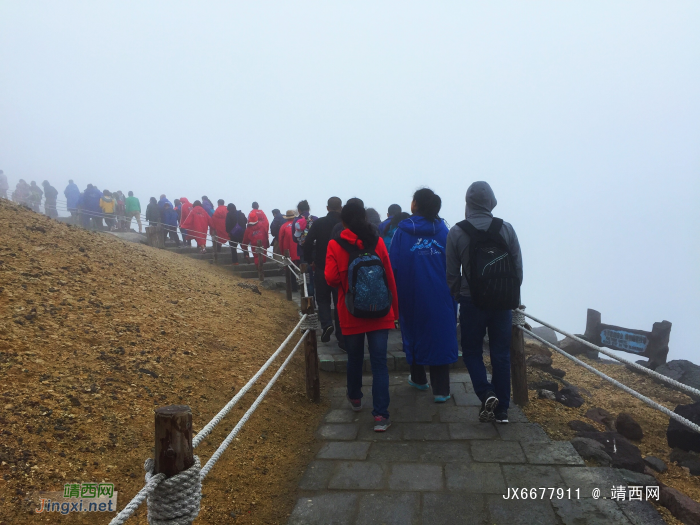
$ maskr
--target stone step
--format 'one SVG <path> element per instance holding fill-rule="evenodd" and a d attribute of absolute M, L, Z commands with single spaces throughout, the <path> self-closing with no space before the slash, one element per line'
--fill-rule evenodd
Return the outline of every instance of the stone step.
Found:
<path fill-rule="evenodd" d="M 338 373 L 346 373 L 347 369 L 347 356 L 346 352 L 330 354 L 326 353 L 322 354 L 319 347 L 319 358 L 321 370 Z M 387 363 L 389 371 L 409 371 L 410 367 L 407 362 L 405 353 L 400 350 L 391 350 L 387 352 Z M 462 352 L 458 351 L 458 359 L 456 363 L 450 365 L 450 369 L 464 369 L 465 365 L 462 356 Z M 369 354 L 364 353 L 363 372 L 371 373 L 371 366 Z"/>

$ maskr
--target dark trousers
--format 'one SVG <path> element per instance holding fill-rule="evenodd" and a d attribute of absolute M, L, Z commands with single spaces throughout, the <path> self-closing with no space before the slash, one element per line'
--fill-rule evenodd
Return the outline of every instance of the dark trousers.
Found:
<path fill-rule="evenodd" d="M 388 329 L 383 329 L 359 334 L 348 335 L 344 336 L 348 356 L 347 369 L 347 396 L 352 399 L 362 399 L 362 374 L 364 359 L 364 340 L 366 334 L 367 338 L 373 379 L 372 384 L 373 409 L 372 414 L 376 416 L 380 415 L 389 418 L 388 408 L 390 400 L 389 389 L 389 376 L 387 362 Z"/>
<path fill-rule="evenodd" d="M 232 264 L 238 264 L 238 244 L 232 241 L 229 242 L 229 243 L 231 251 L 231 256 Z"/>
<path fill-rule="evenodd" d="M 343 337 L 338 315 L 337 305 L 338 303 L 338 290 L 329 286 L 325 279 L 323 268 L 317 268 L 314 276 L 315 282 L 316 302 L 318 306 L 318 316 L 323 330 L 332 325 L 336 326 L 334 331 L 337 341 L 342 343 Z M 333 305 L 333 310 L 330 305 Z"/>
<path fill-rule="evenodd" d="M 432 387 L 433 394 L 437 396 L 445 396 L 450 395 L 449 363 L 444 365 L 429 365 L 430 382 Z M 411 380 L 417 384 L 423 385 L 428 382 L 424 365 L 414 364 L 410 364 Z"/>
<path fill-rule="evenodd" d="M 510 394 L 510 346 L 512 319 L 512 310 L 480 310 L 474 306 L 470 297 L 459 297 L 461 340 L 464 362 L 469 372 L 476 395 L 483 401 L 487 392 L 494 391 L 499 401 L 499 409 L 507 410 L 509 406 Z M 488 382 L 486 370 L 483 360 L 483 339 L 488 329 L 490 355 L 492 370 L 492 382 Z"/>
<path fill-rule="evenodd" d="M 166 229 L 170 227 L 166 226 L 164 230 L 164 239 L 165 241 L 169 237 L 172 242 L 173 240 L 176 244 L 176 246 L 180 246 L 180 240 L 176 230 Z"/>

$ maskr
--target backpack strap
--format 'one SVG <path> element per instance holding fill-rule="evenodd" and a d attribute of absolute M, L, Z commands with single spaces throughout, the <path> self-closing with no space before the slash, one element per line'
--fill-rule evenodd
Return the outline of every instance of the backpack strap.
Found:
<path fill-rule="evenodd" d="M 467 220 L 460 221 L 456 225 L 460 228 L 471 237 L 478 237 L 480 231 Z"/>
<path fill-rule="evenodd" d="M 494 217 L 487 231 L 489 235 L 494 236 L 500 236 L 500 231 L 502 227 L 503 223 L 503 220 L 499 218 Z"/>

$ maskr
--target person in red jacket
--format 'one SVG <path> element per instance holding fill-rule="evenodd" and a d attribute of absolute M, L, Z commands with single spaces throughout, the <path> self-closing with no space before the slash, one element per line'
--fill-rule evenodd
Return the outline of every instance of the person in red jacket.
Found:
<path fill-rule="evenodd" d="M 298 255 L 297 246 L 294 240 L 293 222 L 297 215 L 294 210 L 287 210 L 286 214 L 282 216 L 285 221 L 287 221 L 280 226 L 278 237 L 278 249 L 280 254 L 285 255 L 288 251 L 290 258 L 295 265 L 299 265 L 300 259 Z M 292 280 L 292 291 L 294 292 L 298 291 L 298 285 L 295 277 Z"/>
<path fill-rule="evenodd" d="M 181 197 L 180 200 L 181 205 L 180 210 L 180 231 L 182 236 L 183 244 L 191 245 L 191 238 L 187 236 L 187 231 L 182 226 L 183 223 L 192 211 L 193 206 L 187 198 Z"/>
<path fill-rule="evenodd" d="M 268 225 L 259 220 L 255 210 L 253 210 L 249 215 L 248 220 L 248 224 L 243 237 L 243 245 L 250 245 L 250 246 L 254 255 L 254 263 L 258 265 L 258 255 L 256 251 L 258 241 L 262 241 L 262 247 L 266 249 L 269 247 L 269 242 Z M 244 248 L 247 253 L 248 248 L 244 247 Z"/>
<path fill-rule="evenodd" d="M 195 239 L 198 247 L 202 253 L 206 253 L 206 242 L 208 229 L 214 230 L 214 226 L 210 216 L 202 206 L 200 201 L 196 199 L 192 210 L 186 218 L 181 224 L 188 232 L 187 237 Z M 212 237 L 216 233 L 212 230 Z"/>
<path fill-rule="evenodd" d="M 269 223 L 268 219 L 266 215 L 263 211 L 259 209 L 259 204 L 256 202 L 252 202 L 252 210 L 250 214 L 255 213 L 258 221 L 263 223 L 260 227 L 269 233 Z"/>
<path fill-rule="evenodd" d="M 218 206 L 214 212 L 212 219 L 215 230 L 217 234 L 214 238 L 214 248 L 217 252 L 221 251 L 221 245 L 230 241 L 226 228 L 226 218 L 228 210 L 224 203 L 225 202 L 222 198 L 217 201 Z"/>
<path fill-rule="evenodd" d="M 329 242 L 326 257 L 325 278 L 329 286 L 338 288 L 338 314 L 348 356 L 347 367 L 347 397 L 354 411 L 359 411 L 362 407 L 362 373 L 364 353 L 364 340 L 367 336 L 373 379 L 372 387 L 374 426 L 375 432 L 382 432 L 388 429 L 391 423 L 388 408 L 390 400 L 389 391 L 389 377 L 387 363 L 387 351 L 388 331 L 397 327 L 398 321 L 398 300 L 394 278 L 388 253 L 385 246 L 376 229 L 367 220 L 364 206 L 356 200 L 351 200 L 342 208 L 341 219 L 345 228 L 340 235 Z M 383 264 L 388 289 L 392 296 L 392 305 L 387 314 L 380 318 L 359 318 L 352 315 L 348 310 L 345 297 L 348 289 L 348 268 L 350 261 L 350 253 L 340 245 L 341 240 L 362 249 L 373 250 Z"/>

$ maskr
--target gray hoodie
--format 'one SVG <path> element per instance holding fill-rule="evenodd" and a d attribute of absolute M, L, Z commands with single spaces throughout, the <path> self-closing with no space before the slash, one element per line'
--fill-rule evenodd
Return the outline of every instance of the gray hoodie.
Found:
<path fill-rule="evenodd" d="M 462 275 L 462 267 L 469 271 L 469 235 L 456 225 L 451 228 L 447 238 L 446 254 L 447 262 L 447 281 L 452 294 L 456 299 L 460 296 L 470 296 L 469 286 L 466 277 Z M 498 203 L 489 183 L 479 181 L 471 184 L 467 191 L 466 196 L 465 218 L 475 227 L 480 230 L 487 230 L 493 218 L 492 211 Z M 522 256 L 517 236 L 512 226 L 504 221 L 500 233 L 506 242 L 515 264 L 521 283 L 523 278 Z"/>

